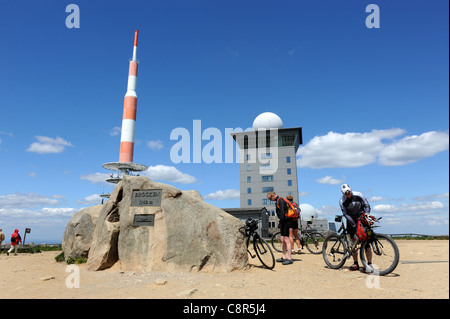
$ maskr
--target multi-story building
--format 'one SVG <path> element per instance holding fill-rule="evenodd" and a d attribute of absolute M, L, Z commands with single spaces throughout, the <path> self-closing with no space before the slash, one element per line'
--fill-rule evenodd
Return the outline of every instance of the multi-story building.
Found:
<path fill-rule="evenodd" d="M 278 219 L 275 213 L 275 203 L 268 200 L 266 196 L 268 191 L 274 191 L 280 196 L 285 197 L 290 194 L 294 197 L 294 202 L 299 203 L 298 190 L 298 184 L 296 160 L 296 153 L 299 147 L 302 143 L 302 127 L 287 128 L 283 128 L 283 124 L 280 118 L 274 113 L 266 112 L 259 115 L 253 123 L 253 131 L 232 133 L 233 138 L 239 146 L 240 150 L 240 208 L 247 208 L 266 207 L 269 214 L 269 229 L 277 229 L 278 223 Z"/>

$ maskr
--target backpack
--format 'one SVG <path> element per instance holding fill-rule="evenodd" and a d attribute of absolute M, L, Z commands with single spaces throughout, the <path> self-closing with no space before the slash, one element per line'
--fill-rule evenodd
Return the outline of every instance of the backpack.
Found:
<path fill-rule="evenodd" d="M 356 234 L 359 240 L 360 241 L 362 242 L 366 240 L 367 239 L 367 235 L 364 229 L 364 227 L 360 219 L 359 221 L 358 219 L 357 228 Z"/>
<path fill-rule="evenodd" d="M 296 203 L 292 203 L 288 200 L 284 198 L 282 199 L 285 201 L 288 206 L 288 210 L 287 214 L 285 214 L 286 217 L 291 218 L 296 221 L 297 221 L 300 215 L 300 209 L 297 205 Z M 278 200 L 277 202 L 277 206 L 279 209 Z"/>

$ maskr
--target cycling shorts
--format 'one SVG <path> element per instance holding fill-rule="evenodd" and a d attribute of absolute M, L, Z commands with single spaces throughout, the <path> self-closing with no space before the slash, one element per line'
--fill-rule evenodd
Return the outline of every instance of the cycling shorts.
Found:
<path fill-rule="evenodd" d="M 283 219 L 285 220 L 280 220 L 279 224 L 280 230 L 280 235 L 288 237 L 289 236 L 289 232 L 290 224 L 287 219 Z"/>

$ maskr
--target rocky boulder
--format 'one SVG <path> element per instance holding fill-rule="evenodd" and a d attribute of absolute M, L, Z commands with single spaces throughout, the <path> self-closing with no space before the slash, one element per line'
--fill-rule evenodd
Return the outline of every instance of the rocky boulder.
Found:
<path fill-rule="evenodd" d="M 97 220 L 104 205 L 97 205 L 83 209 L 74 214 L 67 225 L 63 236 L 62 245 L 63 252 L 66 259 L 69 257 L 76 258 L 87 258 L 93 237 L 93 232 L 95 228 Z"/>
<path fill-rule="evenodd" d="M 124 176 L 114 189 L 109 199 L 100 212 L 93 234 L 93 238 L 89 252 L 87 266 L 91 270 L 98 270 L 108 268 L 119 260 L 123 270 L 141 270 L 156 271 L 179 270 L 198 271 L 202 270 L 221 271 L 229 271 L 245 267 L 248 263 L 244 237 L 238 228 L 243 225 L 239 220 L 220 209 L 203 201 L 199 193 L 195 191 L 182 191 L 169 185 L 155 182 L 146 177 Z M 156 190 L 160 191 L 160 201 L 151 206 L 136 205 L 132 197 L 134 193 L 139 190 L 148 191 Z M 153 225 L 136 224 L 135 216 L 139 218 L 149 216 L 153 217 Z"/>

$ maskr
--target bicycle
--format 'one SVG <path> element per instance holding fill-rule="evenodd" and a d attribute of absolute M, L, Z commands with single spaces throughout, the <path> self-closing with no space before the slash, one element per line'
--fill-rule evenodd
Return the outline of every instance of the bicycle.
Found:
<path fill-rule="evenodd" d="M 339 269 L 344 265 L 347 259 L 360 249 L 360 258 L 365 269 L 380 275 L 385 275 L 390 273 L 397 267 L 399 260 L 399 250 L 395 241 L 388 236 L 383 234 L 375 233 L 372 229 L 380 226 L 373 226 L 374 222 L 378 222 L 382 217 L 377 219 L 371 215 L 369 216 L 364 214 L 359 219 L 363 223 L 367 237 L 362 243 L 355 234 L 353 241 L 349 237 L 341 215 L 336 216 L 335 221 L 342 223 L 338 233 L 333 233 L 326 237 L 323 246 L 323 257 L 326 264 L 333 269 Z M 372 265 L 369 265 L 365 253 L 369 247 L 372 251 Z"/>
<path fill-rule="evenodd" d="M 273 252 L 268 244 L 256 231 L 258 228 L 258 223 L 261 219 L 254 219 L 250 217 L 246 221 L 244 226 L 239 229 L 245 231 L 246 243 L 247 251 L 251 257 L 251 258 L 255 258 L 257 256 L 261 263 L 268 269 L 273 269 L 275 266 L 275 258 Z M 252 254 L 249 248 L 251 238 L 253 243 L 253 248 L 256 255 Z"/>
<path fill-rule="evenodd" d="M 302 248 L 302 250 L 304 246 L 313 254 L 322 254 L 322 244 L 324 241 L 324 236 L 320 233 L 311 228 L 312 221 L 307 221 L 307 225 L 304 231 L 300 223 L 299 237 Z M 274 249 L 278 252 L 282 252 L 281 233 L 279 230 L 278 232 L 274 233 L 271 239 L 271 244 Z"/>

